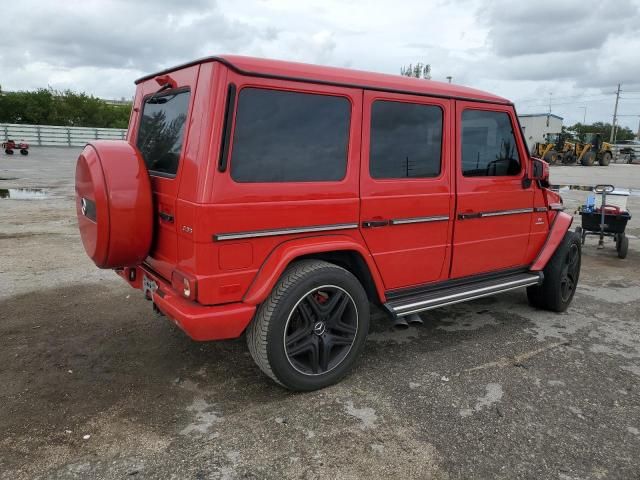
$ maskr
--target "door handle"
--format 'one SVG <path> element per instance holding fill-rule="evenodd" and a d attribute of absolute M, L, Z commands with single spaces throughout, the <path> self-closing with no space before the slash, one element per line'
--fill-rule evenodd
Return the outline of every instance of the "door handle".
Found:
<path fill-rule="evenodd" d="M 458 219 L 461 220 L 469 219 L 478 218 L 482 217 L 482 213 L 469 211 L 470 212 L 460 213 L 458 215 Z"/>
<path fill-rule="evenodd" d="M 370 220 L 366 221 L 362 221 L 362 227 L 364 228 L 368 228 L 383 227 L 389 225 L 389 221 L 387 220 Z"/>

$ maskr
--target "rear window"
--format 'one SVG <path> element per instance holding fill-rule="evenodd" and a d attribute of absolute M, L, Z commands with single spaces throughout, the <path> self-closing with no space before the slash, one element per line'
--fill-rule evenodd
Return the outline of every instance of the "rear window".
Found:
<path fill-rule="evenodd" d="M 337 181 L 343 179 L 346 173 L 350 112 L 350 102 L 343 97 L 253 88 L 244 88 L 239 95 L 231 158 L 231 176 L 235 182 L 292 182 Z"/>
<path fill-rule="evenodd" d="M 137 146 L 143 157 L 149 171 L 172 176 L 176 174 L 183 143 L 184 132 L 187 115 L 190 94 L 187 90 L 149 97 L 144 103 L 137 141 Z"/>

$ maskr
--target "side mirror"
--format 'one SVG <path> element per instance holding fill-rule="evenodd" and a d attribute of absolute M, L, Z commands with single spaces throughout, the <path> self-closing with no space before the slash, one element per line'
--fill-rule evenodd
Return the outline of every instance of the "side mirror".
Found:
<path fill-rule="evenodd" d="M 531 178 L 534 180 L 539 180 L 548 181 L 549 177 L 549 164 L 545 161 L 541 159 L 537 158 L 531 158 L 531 163 L 532 169 Z"/>

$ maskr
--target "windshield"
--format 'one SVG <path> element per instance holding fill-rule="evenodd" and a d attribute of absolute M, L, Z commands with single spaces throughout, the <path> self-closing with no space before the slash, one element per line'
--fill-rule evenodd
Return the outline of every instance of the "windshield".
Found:
<path fill-rule="evenodd" d="M 145 100 L 137 140 L 137 146 L 143 157 L 149 171 L 172 176 L 176 174 L 183 142 L 184 130 L 189 102 L 190 92 L 186 91 L 166 93 L 160 95 L 154 95 Z"/>

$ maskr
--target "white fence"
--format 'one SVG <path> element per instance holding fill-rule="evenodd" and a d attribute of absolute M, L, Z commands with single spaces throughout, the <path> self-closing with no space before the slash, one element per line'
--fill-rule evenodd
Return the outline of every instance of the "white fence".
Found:
<path fill-rule="evenodd" d="M 10 139 L 17 142 L 22 140 L 32 145 L 45 146 L 83 146 L 88 142 L 92 140 L 103 139 L 109 139 L 113 140 L 122 139 L 126 139 L 126 129 L 98 128 L 76 127 L 68 127 L 44 125 L 8 124 L 0 124 L 0 136 L 3 140 Z"/>

